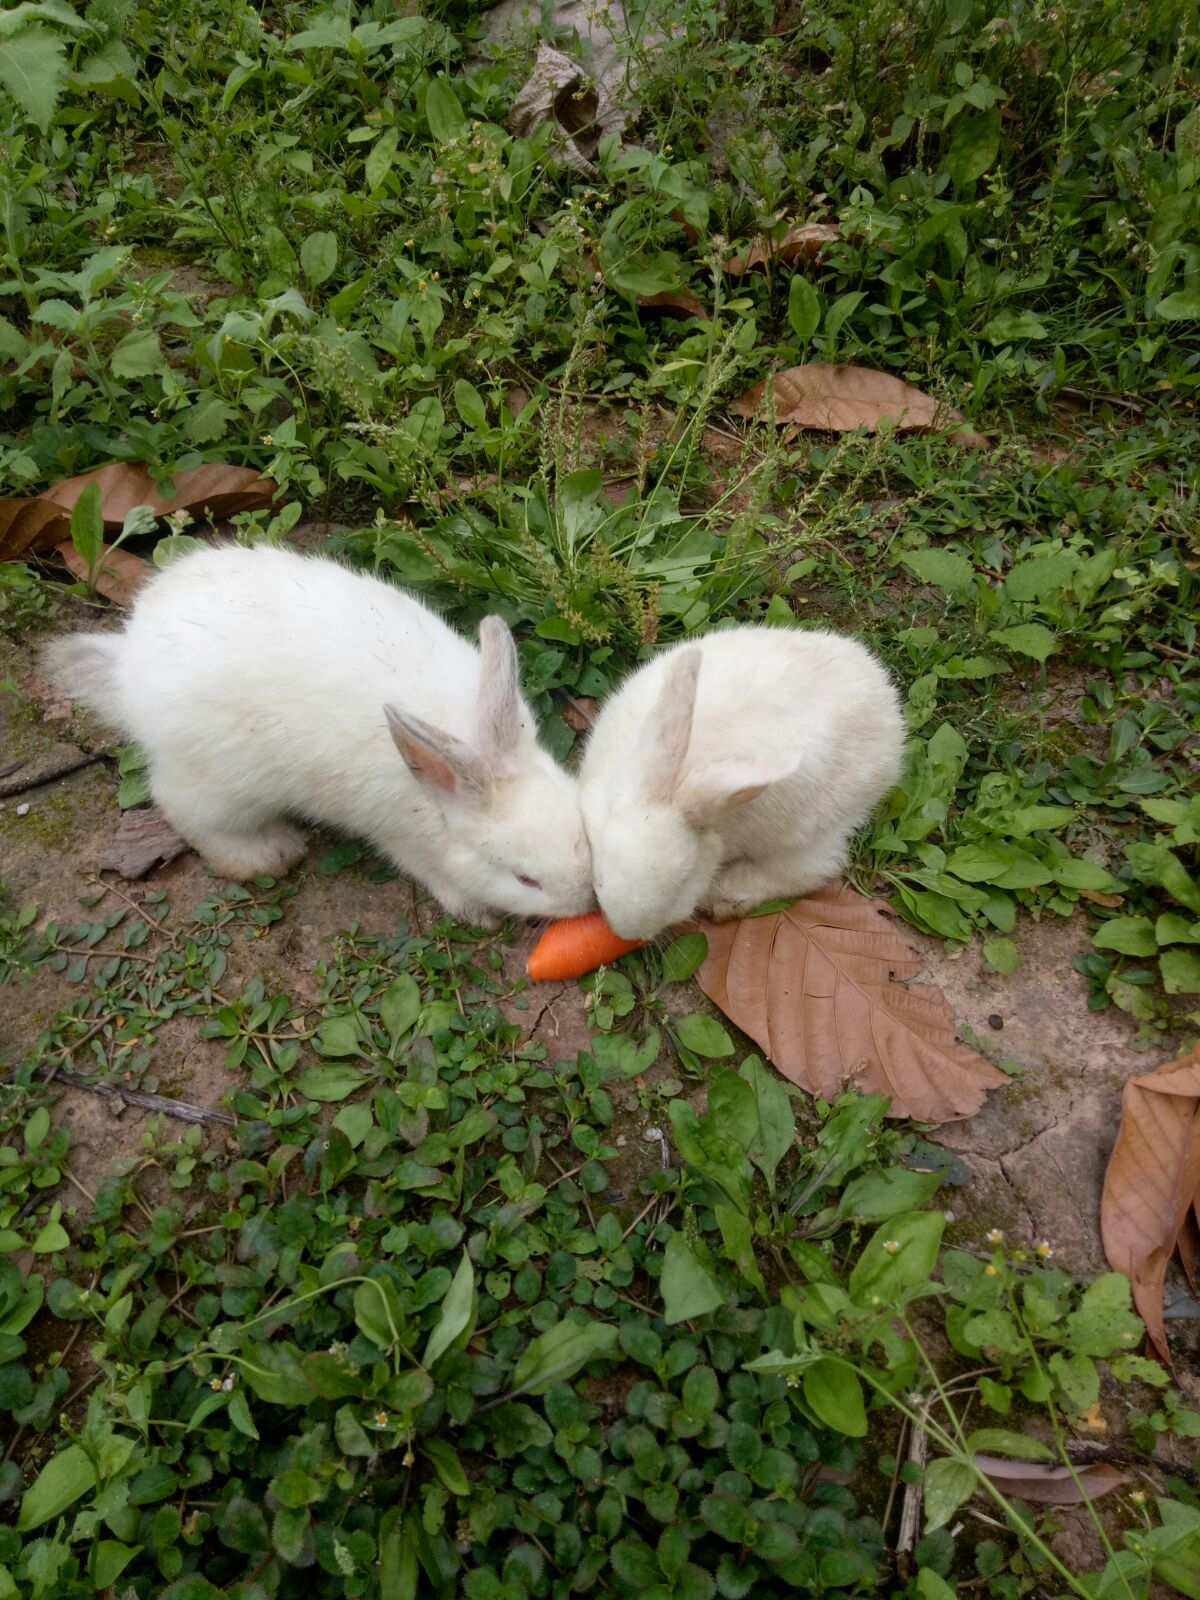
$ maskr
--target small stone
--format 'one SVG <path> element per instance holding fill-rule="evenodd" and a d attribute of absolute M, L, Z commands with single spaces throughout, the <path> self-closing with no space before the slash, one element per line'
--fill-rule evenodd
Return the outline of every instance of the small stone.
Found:
<path fill-rule="evenodd" d="M 18 805 L 16 808 L 16 816 L 23 817 L 27 815 L 31 808 L 31 804 L 27 802 Z"/>
<path fill-rule="evenodd" d="M 988 1016 L 988 1024 L 990 1028 L 997 1031 L 1002 1030 L 1004 1026 L 1004 1018 L 999 1014 L 994 1013 Z"/>
<path fill-rule="evenodd" d="M 662 1129 L 656 1126 L 651 1126 L 646 1129 L 643 1136 L 646 1141 L 653 1142 L 661 1142 L 663 1138 Z"/>
<path fill-rule="evenodd" d="M 626 1137 L 623 1133 L 616 1138 L 615 1143 L 617 1148 L 624 1148 L 626 1144 Z"/>

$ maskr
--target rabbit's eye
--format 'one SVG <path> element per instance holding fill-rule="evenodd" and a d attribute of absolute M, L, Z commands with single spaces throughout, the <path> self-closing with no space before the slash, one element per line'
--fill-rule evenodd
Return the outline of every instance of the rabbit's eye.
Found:
<path fill-rule="evenodd" d="M 518 882 L 524 886 L 536 891 L 540 891 L 543 887 L 540 881 L 530 876 L 519 873 L 515 875 Z"/>

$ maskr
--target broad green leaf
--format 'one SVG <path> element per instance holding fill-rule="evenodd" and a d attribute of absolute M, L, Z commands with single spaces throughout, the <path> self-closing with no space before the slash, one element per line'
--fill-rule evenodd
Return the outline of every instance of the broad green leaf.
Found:
<path fill-rule="evenodd" d="M 1126 858 L 1131 875 L 1140 881 L 1154 884 L 1162 888 L 1177 902 L 1193 912 L 1200 913 L 1200 888 L 1174 853 L 1166 847 L 1143 843 L 1132 845 L 1127 849 Z"/>
<path fill-rule="evenodd" d="M 460 379 L 455 382 L 454 393 L 455 406 L 461 419 L 466 427 L 478 432 L 484 432 L 487 427 L 487 418 L 486 403 L 476 387 L 464 379 Z"/>
<path fill-rule="evenodd" d="M 465 1249 L 461 1261 L 441 1306 L 439 1319 L 430 1334 L 421 1363 L 427 1368 L 432 1367 L 442 1354 L 446 1353 L 473 1323 L 475 1317 L 476 1295 L 474 1268 Z"/>
<path fill-rule="evenodd" d="M 712 1275 L 691 1250 L 682 1234 L 675 1232 L 668 1241 L 664 1255 L 660 1286 L 665 1308 L 664 1319 L 669 1325 L 702 1316 L 716 1309 L 724 1303 L 724 1293 Z"/>
<path fill-rule="evenodd" d="M 251 1392 L 271 1404 L 294 1407 L 312 1404 L 315 1392 L 305 1379 L 300 1352 L 290 1341 L 275 1340 L 248 1345 L 245 1349 L 245 1361 L 239 1364 L 238 1371 Z"/>
<path fill-rule="evenodd" d="M 33 25 L 5 38 L 0 46 L 0 83 L 30 120 L 44 133 L 49 127 L 67 71 L 66 48 L 61 38 L 49 29 Z"/>
<path fill-rule="evenodd" d="M 996 160 L 1000 149 L 1001 127 L 999 111 L 994 108 L 979 113 L 960 116 L 955 124 L 944 166 L 956 185 L 963 186 L 975 182 L 989 170 Z"/>
<path fill-rule="evenodd" d="M 351 25 L 349 17 L 343 14 L 329 12 L 317 19 L 312 27 L 291 35 L 283 48 L 291 52 L 297 52 L 321 48 L 347 48 L 351 40 Z"/>
<path fill-rule="evenodd" d="M 80 1445 L 71 1444 L 59 1452 L 45 1465 L 22 1499 L 17 1525 L 20 1532 L 28 1532 L 55 1518 L 96 1485 L 96 1473 L 91 1461 Z M 118 1473 L 133 1452 L 135 1440 L 115 1434 L 109 1441 L 106 1466 L 110 1477 Z"/>
<path fill-rule="evenodd" d="M 26 1149 L 31 1152 L 36 1151 L 44 1141 L 50 1127 L 50 1113 L 44 1105 L 34 1111 L 25 1126 L 24 1139 Z"/>
<path fill-rule="evenodd" d="M 136 378 L 163 371 L 166 366 L 157 334 L 152 330 L 139 330 L 126 335 L 116 346 L 112 352 L 110 363 L 113 376 L 119 378 Z"/>
<path fill-rule="evenodd" d="M 1200 956 L 1195 951 L 1179 947 L 1167 950 L 1160 956 L 1159 965 L 1164 988 L 1168 994 L 1200 994 Z"/>
<path fill-rule="evenodd" d="M 1158 301 L 1154 309 L 1154 314 L 1166 320 L 1175 321 L 1191 321 L 1200 320 L 1200 289 L 1189 289 L 1175 292 Z"/>
<path fill-rule="evenodd" d="M 333 1126 L 344 1135 L 352 1149 L 357 1150 L 363 1143 L 374 1124 L 374 1115 L 370 1104 L 364 1101 L 343 1107 L 333 1120 Z"/>
<path fill-rule="evenodd" d="M 100 484 L 92 483 L 85 488 L 72 511 L 70 522 L 70 534 L 72 545 L 91 572 L 99 560 L 103 544 L 104 526 Z"/>
<path fill-rule="evenodd" d="M 816 289 L 802 273 L 798 272 L 793 275 L 789 289 L 788 306 L 788 318 L 792 329 L 800 340 L 806 342 L 812 339 L 820 324 L 822 307 L 821 298 Z"/>
<path fill-rule="evenodd" d="M 343 1057 L 361 1054 L 362 1027 L 358 1018 L 353 1012 L 325 1018 L 318 1027 L 314 1043 L 316 1049 L 323 1057 Z"/>
<path fill-rule="evenodd" d="M 921 580 L 952 594 L 962 596 L 971 593 L 975 583 L 975 574 L 971 563 L 963 556 L 954 552 L 931 547 L 902 553 L 900 561 Z"/>
<path fill-rule="evenodd" d="M 803 1392 L 806 1403 L 823 1424 L 843 1434 L 853 1437 L 864 1437 L 867 1431 L 867 1418 L 861 1382 L 857 1374 L 843 1361 L 826 1357 L 807 1367 L 803 1375 Z"/>
<path fill-rule="evenodd" d="M 1074 889 L 1111 892 L 1121 887 L 1108 870 L 1099 863 L 1083 857 L 1055 856 L 1050 859 L 1049 864 L 1054 881 L 1066 887 Z"/>
<path fill-rule="evenodd" d="M 343 1100 L 367 1081 L 364 1074 L 349 1066 L 330 1065 L 311 1068 L 302 1073 L 296 1081 L 296 1089 L 307 1099 L 323 1103 L 333 1103 Z"/>
<path fill-rule="evenodd" d="M 1093 934 L 1093 944 L 1099 949 L 1110 949 L 1126 955 L 1143 956 L 1155 954 L 1158 948 L 1154 927 L 1149 918 L 1140 916 L 1122 916 L 1106 920 Z"/>
<path fill-rule="evenodd" d="M 909 1292 L 923 1286 L 931 1278 L 945 1225 L 945 1215 L 940 1211 L 906 1213 L 885 1222 L 873 1236 L 860 1256 L 849 1278 L 848 1291 L 859 1305 L 894 1305 Z"/>
<path fill-rule="evenodd" d="M 932 1198 L 940 1185 L 940 1173 L 913 1171 L 899 1166 L 861 1174 L 845 1186 L 839 1199 L 837 1213 L 838 1219 L 877 1223 L 924 1205 Z"/>
<path fill-rule="evenodd" d="M 927 1535 L 946 1524 L 958 1509 L 971 1495 L 976 1487 L 977 1471 L 968 1464 L 944 1458 L 932 1463 L 926 1470 L 924 1484 L 925 1531 Z"/>
<path fill-rule="evenodd" d="M 391 1350 L 399 1343 L 406 1319 L 394 1284 L 387 1278 L 373 1277 L 357 1285 L 354 1298 L 354 1312 L 356 1325 L 363 1334 L 384 1350 Z"/>
<path fill-rule="evenodd" d="M 918 1573 L 916 1583 L 917 1600 L 956 1600 L 956 1591 L 932 1568 L 922 1567 Z"/>
<path fill-rule="evenodd" d="M 89 1562 L 89 1574 L 98 1592 L 112 1587 L 131 1560 L 140 1553 L 141 1545 L 131 1546 L 112 1539 L 104 1539 L 93 1545 Z"/>
<path fill-rule="evenodd" d="M 460 137 L 466 130 L 466 117 L 455 93 L 448 80 L 443 76 L 431 80 L 426 94 L 425 112 L 430 131 L 437 143 L 446 144 Z"/>
<path fill-rule="evenodd" d="M 418 1553 L 420 1541 L 420 1515 L 394 1508 L 385 1513 L 380 1522 L 378 1591 L 389 1600 L 416 1600 L 418 1576 Z"/>
<path fill-rule="evenodd" d="M 747 1149 L 750 1160 L 763 1172 L 770 1188 L 774 1189 L 774 1176 L 780 1162 L 793 1146 L 795 1139 L 795 1118 L 790 1097 L 780 1077 L 757 1056 L 751 1056 L 741 1065 L 740 1076 L 749 1084 L 754 1096 L 755 1126 L 753 1137 Z"/>
<path fill-rule="evenodd" d="M 365 178 L 368 191 L 372 193 L 382 185 L 392 167 L 397 149 L 399 137 L 398 130 L 394 127 L 387 129 L 376 141 L 367 157 L 365 164 Z"/>
<path fill-rule="evenodd" d="M 982 950 L 985 961 L 993 970 L 1005 975 L 1010 975 L 1018 969 L 1021 959 L 1019 950 L 1014 940 L 1006 937 L 997 937 L 984 942 Z"/>
<path fill-rule="evenodd" d="M 1005 579 L 1004 591 L 1009 598 L 1020 603 L 1029 603 L 1059 594 L 1066 589 L 1079 565 L 1079 558 L 1073 551 L 1065 550 L 1047 555 L 1026 558 L 1015 565 Z"/>
<path fill-rule="evenodd" d="M 541 1394 L 554 1385 L 568 1380 L 591 1360 L 616 1355 L 619 1335 L 616 1326 L 589 1318 L 581 1322 L 567 1319 L 556 1324 L 533 1341 L 521 1355 L 513 1372 L 512 1385 L 514 1393 Z"/>
<path fill-rule="evenodd" d="M 1099 1376 L 1093 1360 L 1086 1354 L 1069 1354 L 1059 1351 L 1049 1357 L 1048 1365 L 1050 1373 L 1057 1382 L 1069 1408 L 1076 1413 L 1083 1413 L 1096 1404 L 1099 1398 Z"/>
<path fill-rule="evenodd" d="M 766 1287 L 753 1250 L 753 1229 L 750 1218 L 740 1210 L 726 1204 L 715 1204 L 713 1211 L 721 1236 L 725 1255 L 738 1269 L 744 1277 L 761 1292 L 766 1293 Z"/>
<path fill-rule="evenodd" d="M 338 243 L 335 235 L 327 231 L 318 231 L 308 236 L 303 242 L 300 252 L 301 267 L 308 282 L 315 287 L 327 281 L 336 270 L 338 259 Z"/>
<path fill-rule="evenodd" d="M 825 318 L 825 342 L 828 344 L 835 340 L 845 322 L 854 312 L 866 297 L 864 291 L 852 291 L 838 297 L 829 308 Z"/>
<path fill-rule="evenodd" d="M 416 981 L 408 974 L 401 974 L 384 992 L 379 1001 L 379 1014 L 394 1044 L 416 1021 L 421 1008 L 421 993 Z"/>
<path fill-rule="evenodd" d="M 984 338 L 996 344 L 1030 340 L 1039 340 L 1048 337 L 1048 330 L 1038 317 L 1029 312 L 1018 312 L 1009 310 L 998 314 L 989 321 L 983 332 Z"/>
<path fill-rule="evenodd" d="M 680 1019 L 676 1027 L 676 1033 L 680 1043 L 697 1054 L 707 1058 L 723 1058 L 733 1055 L 735 1047 L 726 1029 L 715 1019 L 702 1013 L 692 1013 Z"/>
<path fill-rule="evenodd" d="M 1181 943 L 1200 943 L 1200 922 L 1192 922 L 1177 913 L 1167 912 L 1160 915 L 1155 922 L 1155 937 L 1159 946 Z"/>
<path fill-rule="evenodd" d="M 662 957 L 663 981 L 669 983 L 685 981 L 699 969 L 707 955 L 708 943 L 704 933 L 693 932 L 679 936 L 667 949 Z"/>
<path fill-rule="evenodd" d="M 34 1254 L 50 1254 L 59 1252 L 69 1248 L 70 1238 L 56 1216 L 52 1216 L 35 1237 L 30 1247 Z"/>
<path fill-rule="evenodd" d="M 1032 658 L 1043 664 L 1058 647 L 1056 638 L 1052 631 L 1040 623 L 1025 623 L 992 631 L 988 637 L 1012 651 Z"/>
<path fill-rule="evenodd" d="M 1046 1462 L 1054 1459 L 1054 1452 L 1038 1439 L 1006 1429 L 985 1427 L 972 1432 L 967 1439 L 967 1449 L 973 1453 L 992 1453 L 1033 1462 Z"/>
<path fill-rule="evenodd" d="M 279 1504 L 289 1509 L 296 1509 L 319 1502 L 327 1493 L 327 1484 L 323 1484 L 308 1473 L 298 1468 L 290 1468 L 271 1479 L 268 1487 L 270 1493 Z"/>
<path fill-rule="evenodd" d="M 471 1485 L 463 1468 L 458 1453 L 448 1441 L 435 1438 L 427 1438 L 422 1441 L 422 1450 L 432 1462 L 438 1476 L 445 1487 L 454 1495 L 465 1496 L 470 1493 Z"/>

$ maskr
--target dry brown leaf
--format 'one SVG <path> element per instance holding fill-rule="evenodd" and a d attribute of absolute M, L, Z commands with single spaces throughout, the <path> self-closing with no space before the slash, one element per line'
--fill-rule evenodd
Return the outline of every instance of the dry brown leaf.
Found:
<path fill-rule="evenodd" d="M 1124 896 L 1104 891 L 1081 889 L 1079 895 L 1092 903 L 1098 904 L 1107 908 L 1118 908 L 1124 904 Z"/>
<path fill-rule="evenodd" d="M 1103 1462 L 1067 1467 L 1015 1461 L 1000 1457 L 976 1454 L 973 1462 L 1004 1495 L 1039 1504 L 1056 1505 L 1076 1505 L 1100 1498 L 1129 1481 L 1130 1475 L 1109 1463 Z"/>
<path fill-rule="evenodd" d="M 660 310 L 667 314 L 684 318 L 694 316 L 710 321 L 710 314 L 700 299 L 690 290 L 682 289 L 635 297 L 638 308 L 649 310 Z M 589 252 L 583 258 L 583 269 L 588 283 L 606 283 L 599 260 L 594 254 Z"/>
<path fill-rule="evenodd" d="M 595 699 L 587 697 L 578 697 L 567 695 L 567 704 L 562 712 L 563 719 L 577 733 L 587 733 L 594 723 L 599 709 L 599 702 Z"/>
<path fill-rule="evenodd" d="M 849 1081 L 859 1090 L 889 1095 L 890 1114 L 936 1124 L 968 1117 L 980 1109 L 988 1089 L 1007 1082 L 1003 1073 L 955 1039 L 953 1014 L 938 989 L 895 981 L 913 977 L 922 965 L 880 902 L 868 900 L 844 886 L 828 886 L 779 913 L 726 924 L 703 924 L 710 952 L 697 977 L 705 993 L 751 1038 L 786 1076 L 820 1098 L 833 1099 Z"/>
<path fill-rule="evenodd" d="M 770 399 L 773 385 L 774 422 L 837 432 L 863 428 L 873 433 L 884 423 L 894 424 L 898 430 L 933 429 L 948 430 L 956 424 L 955 436 L 965 443 L 986 443 L 984 437 L 969 430 L 960 411 L 936 401 L 891 374 L 851 365 L 807 363 L 782 371 L 756 385 L 732 403 L 730 409 L 740 416 L 765 420 L 770 416 Z"/>
<path fill-rule="evenodd" d="M 1200 1197 L 1200 1049 L 1198 1045 L 1187 1055 L 1125 1084 L 1120 1130 L 1107 1168 L 1101 1203 L 1101 1231 L 1105 1253 L 1112 1268 L 1129 1276 L 1136 1306 L 1147 1327 L 1152 1344 L 1164 1361 L 1171 1363 L 1163 1315 L 1163 1294 L 1167 1267 L 1176 1250 L 1187 1215 Z"/>
<path fill-rule="evenodd" d="M 169 863 L 191 847 L 180 837 L 157 809 L 152 807 L 123 812 L 115 833 L 99 863 L 101 870 L 114 870 L 126 879 L 141 879 L 157 865 Z"/>
<path fill-rule="evenodd" d="M 21 499 L 0 499 L 0 560 L 14 559 L 25 553 L 59 546 L 68 536 L 70 515 L 84 490 L 94 483 L 100 486 L 102 516 L 107 528 L 119 528 L 134 506 L 148 506 L 160 518 L 182 510 L 194 513 L 206 512 L 215 520 L 224 520 L 240 512 L 269 505 L 277 492 L 274 484 L 251 469 L 216 462 L 176 474 L 173 495 L 161 495 L 145 466 L 117 461 L 97 470 L 58 482 L 37 496 Z"/>
<path fill-rule="evenodd" d="M 637 302 L 639 307 L 646 310 L 660 310 L 667 314 L 686 318 L 694 316 L 710 321 L 710 314 L 704 305 L 695 294 L 687 290 L 679 291 L 669 291 L 647 296 L 639 296 Z"/>
<path fill-rule="evenodd" d="M 102 553 L 95 572 L 90 581 L 94 590 L 119 606 L 129 606 L 138 589 L 154 574 L 154 567 L 141 557 L 124 550 L 102 546 Z M 89 566 L 69 540 L 57 545 L 57 553 L 74 576 L 85 582 L 89 580 Z"/>
<path fill-rule="evenodd" d="M 808 223 L 791 227 L 780 239 L 772 239 L 768 234 L 757 238 L 745 256 L 733 256 L 724 263 L 725 272 L 734 276 L 743 275 L 754 268 L 776 262 L 790 265 L 798 262 L 815 263 L 819 261 L 825 248 L 842 237 L 837 224 Z"/>

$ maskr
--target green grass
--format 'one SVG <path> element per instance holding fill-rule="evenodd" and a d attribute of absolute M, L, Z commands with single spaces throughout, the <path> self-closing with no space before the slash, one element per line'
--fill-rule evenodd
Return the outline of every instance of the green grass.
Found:
<path fill-rule="evenodd" d="M 905 782 L 858 845 L 854 871 L 914 924 L 1014 970 L 1028 917 L 1085 917 L 1095 942 L 1079 963 L 1091 1005 L 1128 1011 L 1148 1043 L 1197 1026 L 1200 985 L 1200 803 L 1195 798 L 1200 326 L 1200 34 L 1186 0 L 984 4 L 843 0 L 804 11 L 770 1 L 632 8 L 630 122 L 585 178 L 555 162 L 548 133 L 514 139 L 504 126 L 537 40 L 481 52 L 478 7 L 436 4 L 412 18 L 379 1 L 331 10 L 97 0 L 80 14 L 56 0 L 0 14 L 0 493 L 23 494 L 115 458 L 147 462 L 158 477 L 212 459 L 269 471 L 284 491 L 276 512 L 240 518 L 239 538 L 284 538 L 301 518 L 339 524 L 334 549 L 422 591 L 464 625 L 497 608 L 517 627 L 525 680 L 555 752 L 570 755 L 565 695 L 598 697 L 657 644 L 735 619 L 846 627 L 875 646 L 903 684 L 914 742 Z M 1000 1600 L 1045 1590 L 1045 1552 L 1028 1536 L 975 1548 L 949 1531 L 972 1445 L 953 1408 L 938 1412 L 942 1525 L 917 1548 L 918 1578 L 883 1557 L 884 1420 L 934 1381 L 856 1266 L 873 1227 L 910 1229 L 934 1255 L 888 1283 L 889 1305 L 923 1295 L 941 1231 L 911 1181 L 912 1134 L 880 1133 L 876 1108 L 820 1108 L 805 1146 L 770 1172 L 710 1117 L 688 1123 L 682 1081 L 702 1071 L 735 1125 L 756 1080 L 696 1060 L 712 1026 L 673 1031 L 656 957 L 637 957 L 595 988 L 593 1049 L 552 1075 L 501 1017 L 497 947 L 449 927 L 378 944 L 348 935 L 307 1011 L 269 985 L 223 993 L 228 942 L 282 915 L 286 888 L 215 899 L 162 932 L 131 918 L 36 934 L 12 907 L 0 919 L 0 974 L 21 982 L 48 964 L 84 985 L 4 1091 L 0 1225 L 18 1266 L 0 1269 L 0 1405 L 21 1432 L 0 1484 L 12 1504 L 64 1446 L 74 1497 L 0 1535 L 0 1600 L 120 1596 L 525 1596 L 875 1593 L 941 1600 L 956 1582 Z M 148 1038 L 177 1013 L 226 1043 L 239 1122 L 237 1159 L 218 1162 L 196 1137 L 152 1147 L 214 1231 L 191 1239 L 173 1203 L 143 1215 L 131 1176 L 114 1177 L 90 1218 L 61 1210 L 67 1135 L 42 1123 L 42 1071 L 98 1023 L 105 1046 Z M 1057 1273 L 994 1247 L 992 1276 L 942 1255 L 949 1343 L 971 1367 L 990 1351 L 983 1414 L 1037 1406 L 1054 1434 L 1090 1400 L 1097 1356 L 1134 1390 L 1136 1442 L 1196 1429 L 1158 1373 L 1102 1348 L 1097 1309 Z M 988 446 L 910 435 L 799 436 L 730 419 L 729 402 L 772 371 L 810 359 L 893 373 L 962 412 Z M 664 1035 L 680 1074 L 637 1091 L 672 1131 L 685 1165 L 614 1198 L 613 1096 Z M 1115 1553 L 1100 1593 L 1141 1597 L 1151 1577 L 1195 1594 L 1195 1502 L 1177 1481 L 1140 1547 Z M 816 219 L 841 227 L 818 263 L 733 275 L 723 265 L 765 232 Z M 52 617 L 57 568 L 0 566 L 0 629 L 29 640 Z M 887 1391 L 852 1490 L 817 1476 L 853 1467 L 863 1400 Z M 57 1350 L 79 1337 L 95 1348 L 86 1398 L 72 1395 Z M 580 1342 L 546 1387 L 527 1378 L 574 1317 Z M 665 318 L 638 298 L 686 289 L 712 316 Z M 137 1045 L 128 1070 L 152 1091 L 151 1056 Z"/>

